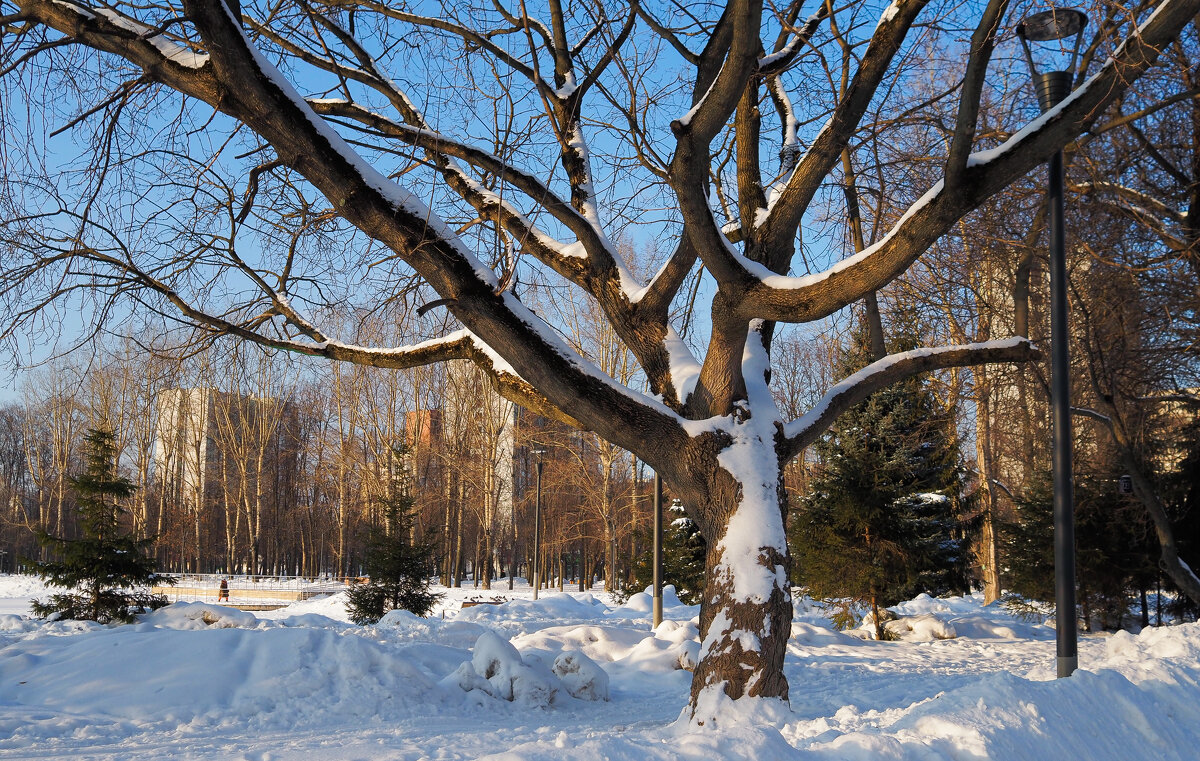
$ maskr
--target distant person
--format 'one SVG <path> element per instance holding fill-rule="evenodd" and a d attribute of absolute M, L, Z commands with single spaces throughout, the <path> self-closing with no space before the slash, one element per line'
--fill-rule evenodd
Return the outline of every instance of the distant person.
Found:
<path fill-rule="evenodd" d="M 227 578 L 222 578 L 219 587 L 219 594 L 218 601 L 229 601 L 229 590 Z"/>

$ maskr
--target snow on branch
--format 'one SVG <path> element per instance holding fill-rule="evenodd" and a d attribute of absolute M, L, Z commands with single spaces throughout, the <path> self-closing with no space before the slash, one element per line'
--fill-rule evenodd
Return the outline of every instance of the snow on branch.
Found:
<path fill-rule="evenodd" d="M 759 59 L 758 64 L 760 75 L 764 77 L 776 76 L 788 67 L 809 42 L 822 22 L 827 18 L 832 8 L 830 3 L 822 3 L 816 11 L 812 13 L 802 26 L 794 30 L 788 42 L 773 53 L 766 55 Z"/>
<path fill-rule="evenodd" d="M 91 7 L 64 0 L 23 0 L 20 4 L 20 17 L 28 21 L 47 26 L 90 47 L 122 57 L 143 69 L 149 79 L 166 84 L 183 92 L 195 93 L 213 85 L 209 56 L 182 40 L 167 35 L 164 28 L 150 26 L 111 9 Z"/>
<path fill-rule="evenodd" d="M 1102 67 L 1061 103 L 1035 119 L 999 147 L 969 154 L 962 179 L 952 192 L 945 192 L 946 181 L 940 180 L 915 202 L 878 243 L 818 274 L 792 278 L 775 275 L 787 262 L 768 262 L 768 267 L 756 267 L 742 260 L 742 267 L 756 277 L 739 306 L 745 318 L 760 317 L 787 322 L 808 321 L 825 316 L 892 281 L 964 215 L 1029 171 L 1084 130 L 1139 77 L 1152 66 L 1161 51 L 1200 10 L 1200 0 L 1165 0 L 1118 48 Z M 801 161 L 761 227 L 763 240 L 777 242 L 776 250 L 788 251 L 802 212 L 851 133 L 853 124 L 834 127 L 838 112 Z M 911 6 L 905 4 L 897 18 L 903 17 Z"/>
<path fill-rule="evenodd" d="M 160 29 L 149 26 L 109 8 L 92 8 L 91 12 L 108 20 L 117 26 L 136 34 L 139 39 L 146 40 L 163 54 L 167 59 L 184 67 L 196 69 L 204 65 L 208 60 L 208 54 L 197 51 L 166 36 Z"/>
<path fill-rule="evenodd" d="M 917 349 L 884 357 L 835 384 L 808 413 L 784 426 L 789 451 L 794 454 L 815 442 L 840 414 L 882 388 L 908 377 L 932 370 L 1000 362 L 1023 362 L 1038 358 L 1039 352 L 1027 338 L 1014 337 L 1005 339 L 963 345 Z"/>
<path fill-rule="evenodd" d="M 769 208 L 761 226 L 771 249 L 790 250 L 790 246 L 781 245 L 794 237 L 796 228 L 818 188 L 840 158 L 842 150 L 857 128 L 890 68 L 891 61 L 901 48 L 909 29 L 929 0 L 897 0 L 886 9 L 862 57 L 862 62 L 827 123 L 798 162 Z M 783 271 L 782 262 L 770 262 L 771 268 Z"/>
<path fill-rule="evenodd" d="M 1111 429 L 1114 424 L 1112 418 L 1093 409 L 1073 406 L 1070 409 L 1071 414 L 1087 417 L 1102 423 Z"/>
<path fill-rule="evenodd" d="M 1072 190 L 1085 194 L 1096 192 L 1112 194 L 1124 199 L 1132 204 L 1131 208 L 1147 216 L 1165 218 L 1175 224 L 1182 225 L 1186 220 L 1186 215 L 1171 207 L 1159 199 L 1145 192 L 1118 183 L 1103 181 L 1078 183 L 1071 186 Z"/>

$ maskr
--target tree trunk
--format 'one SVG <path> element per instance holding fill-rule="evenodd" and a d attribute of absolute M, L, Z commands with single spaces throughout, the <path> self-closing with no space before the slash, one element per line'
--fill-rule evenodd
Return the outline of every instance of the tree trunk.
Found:
<path fill-rule="evenodd" d="M 462 578 L 463 536 L 462 531 L 463 525 L 463 510 L 461 494 L 456 492 L 454 501 L 455 513 L 455 540 L 453 560 L 451 565 L 453 586 L 457 588 L 461 587 Z"/>
<path fill-rule="evenodd" d="M 714 464 L 701 491 L 709 497 L 704 504 L 697 489 L 671 489 L 684 497 L 684 503 L 703 507 L 692 511 L 708 544 L 705 588 L 700 617 L 701 656 L 693 675 L 690 710 L 694 723 L 715 726 L 722 722 L 720 705 L 727 698 L 736 700 L 747 697 L 788 699 L 788 685 L 782 669 L 791 628 L 792 600 L 787 576 L 788 554 L 783 524 L 781 468 L 770 443 L 770 432 L 759 431 L 742 438 L 726 452 L 747 471 L 734 476 Z"/>
<path fill-rule="evenodd" d="M 994 475 L 992 463 L 990 389 L 984 368 L 977 368 L 974 388 L 976 405 L 976 452 L 980 483 L 980 494 L 983 505 L 981 551 L 984 588 L 984 604 L 988 605 L 999 600 L 1001 589 L 995 520 L 996 496 L 992 481 Z"/>
<path fill-rule="evenodd" d="M 490 529 L 484 532 L 483 543 L 482 585 L 485 590 L 490 590 L 492 581 L 493 569 L 493 547 L 492 545 L 493 533 Z"/>
<path fill-rule="evenodd" d="M 587 566 L 586 559 L 586 544 L 581 537 L 579 544 L 579 557 L 577 567 L 579 578 L 578 582 L 579 592 L 586 592 L 587 588 L 585 579 Z"/>

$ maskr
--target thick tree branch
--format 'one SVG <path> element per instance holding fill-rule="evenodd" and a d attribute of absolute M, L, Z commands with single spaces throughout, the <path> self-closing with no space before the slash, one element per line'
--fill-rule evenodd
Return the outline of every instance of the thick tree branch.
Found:
<path fill-rule="evenodd" d="M 801 219 L 818 188 L 839 160 L 842 150 L 853 135 L 915 20 L 929 0 L 899 0 L 888 7 L 863 55 L 862 63 L 826 125 L 800 160 L 778 196 L 764 222 L 761 237 L 762 245 L 772 252 L 767 265 L 771 271 L 786 272 L 791 259 L 792 243 Z"/>
<path fill-rule="evenodd" d="M 1008 0 L 990 0 L 972 37 L 970 52 L 960 96 L 960 103 L 945 172 L 947 187 L 953 189 L 961 182 L 974 141 L 985 75 L 994 49 L 998 26 L 1008 7 Z"/>
<path fill-rule="evenodd" d="M 834 420 L 849 408 L 861 402 L 873 393 L 903 379 L 932 370 L 1002 362 L 1025 362 L 1041 357 L 1038 350 L 1027 338 L 1018 337 L 988 342 L 935 348 L 923 348 L 889 356 L 875 362 L 834 385 L 808 413 L 784 426 L 785 450 L 791 457 L 817 441 Z"/>
<path fill-rule="evenodd" d="M 1128 37 L 1103 67 L 1059 105 L 1033 121 L 998 148 L 970 156 L 962 182 L 954 193 L 946 192 L 942 181 L 936 184 L 920 199 L 913 203 L 888 234 L 864 251 L 839 263 L 823 273 L 797 278 L 772 277 L 772 272 L 749 263 L 742 265 L 755 273 L 757 281 L 747 291 L 740 307 L 744 316 L 791 322 L 820 319 L 882 287 L 900 274 L 964 215 L 1042 162 L 1050 153 L 1063 147 L 1088 126 L 1156 61 L 1160 50 L 1200 11 L 1200 0 L 1167 0 L 1137 32 Z"/>

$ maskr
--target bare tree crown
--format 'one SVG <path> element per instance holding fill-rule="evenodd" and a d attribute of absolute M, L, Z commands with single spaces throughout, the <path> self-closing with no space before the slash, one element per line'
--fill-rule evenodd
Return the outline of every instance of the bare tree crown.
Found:
<path fill-rule="evenodd" d="M 72 68 L 87 75 L 75 108 L 49 98 L 38 113 L 95 138 L 96 165 L 87 172 L 89 194 L 39 186 L 28 192 L 58 201 L 57 216 L 19 208 L 10 232 L 30 253 L 18 276 L 72 274 L 111 292 L 123 292 L 211 330 L 302 353 L 394 368 L 468 356 L 487 368 L 506 395 L 628 446 L 669 421 L 729 414 L 746 398 L 746 338 L 769 341 L 774 322 L 808 322 L 828 315 L 889 283 L 961 217 L 1072 137 L 1153 60 L 1156 52 L 1194 10 L 1189 2 L 1166 2 L 1098 69 L 1073 99 L 986 154 L 972 153 L 983 77 L 1009 4 L 992 1 L 975 20 L 944 162 L 925 191 L 873 244 L 819 273 L 791 277 L 799 232 L 821 186 L 871 127 L 865 117 L 903 79 L 919 20 L 934 13 L 924 0 L 890 3 L 865 25 L 863 11 L 816 4 L 802 20 L 802 3 L 768 9 L 754 2 L 732 2 L 723 8 L 630 5 L 527 9 L 450 5 L 422 10 L 384 3 L 327 1 L 264 6 L 206 3 L 146 7 L 120 3 L 99 7 L 47 0 L 5 4 L 5 65 L 10 91 L 34 98 L 37 83 L 63 87 Z M 532 259 L 593 299 L 634 357 L 658 402 L 618 382 L 564 343 L 514 292 L 513 281 Z M 322 308 L 370 282 L 383 298 L 395 297 L 415 276 L 465 328 L 428 342 L 384 349 L 342 344 L 319 325 Z M 192 250 L 165 256 L 162 242 L 130 235 L 119 212 L 140 212 L 163 196 L 175 210 L 211 218 L 192 227 Z M 697 263 L 715 280 L 708 348 L 699 358 L 679 338 L 670 314 Z M 614 240 L 646 223 L 675 230 L 675 248 L 644 283 Z M 921 366 L 1028 357 L 1028 347 L 1012 344 L 925 356 Z M 169 161 L 175 177 L 154 178 L 154 192 L 102 209 L 106 193 L 123 194 L 147 161 Z M 183 95 L 190 115 L 163 126 L 163 112 L 139 120 L 128 112 L 164 106 L 171 89 Z M 795 102 L 840 71 L 829 59 L 841 50 L 841 80 L 817 108 Z M 666 213 L 631 212 L 623 193 L 670 205 Z M 215 142 L 212 158 L 177 158 L 203 134 Z M 21 233 L 40 232 L 57 250 L 37 251 Z M 823 125 L 802 143 L 800 119 Z M 340 292 L 326 281 L 357 267 Z M 145 133 L 169 136 L 161 156 Z M 779 133 L 762 124 L 769 101 Z M 215 277 L 223 302 L 203 289 Z M 807 437 L 792 423 L 794 447 Z M 172 183 L 191 195 L 170 199 Z"/>

